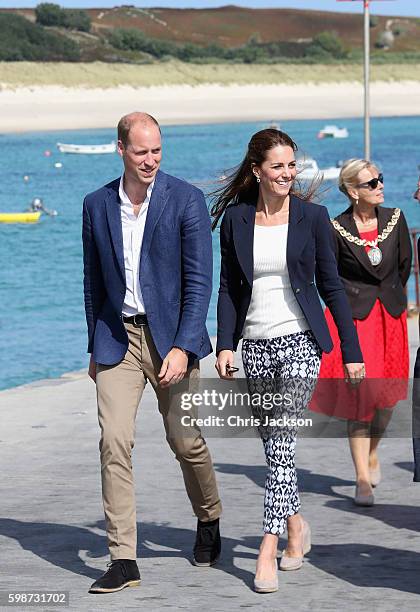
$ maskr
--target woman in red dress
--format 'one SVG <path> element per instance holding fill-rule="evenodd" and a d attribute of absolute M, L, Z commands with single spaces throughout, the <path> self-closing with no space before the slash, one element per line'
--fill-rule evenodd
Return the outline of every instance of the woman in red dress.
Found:
<path fill-rule="evenodd" d="M 396 403 L 407 397 L 409 359 L 406 314 L 407 301 L 404 289 L 410 274 L 412 254 L 409 231 L 401 209 L 380 207 L 384 200 L 383 176 L 373 164 L 365 160 L 351 159 L 343 165 L 339 180 L 339 188 L 350 199 L 350 207 L 332 221 L 339 274 L 345 286 L 364 359 L 367 380 L 363 381 L 357 389 L 345 384 L 328 382 L 319 385 L 311 401 L 311 409 L 332 416 L 347 419 L 349 442 L 356 473 L 355 504 L 364 506 L 374 504 L 373 489 L 381 479 L 377 448 Z M 339 335 L 328 308 L 325 313 L 334 346 L 333 352 L 322 356 L 320 379 L 344 379 Z"/>

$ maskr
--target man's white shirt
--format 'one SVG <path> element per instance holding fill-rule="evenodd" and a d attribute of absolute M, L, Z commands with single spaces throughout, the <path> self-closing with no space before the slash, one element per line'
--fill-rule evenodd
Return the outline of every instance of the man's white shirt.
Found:
<path fill-rule="evenodd" d="M 123 315 L 130 316 L 137 314 L 145 314 L 145 308 L 141 291 L 139 276 L 140 257 L 143 238 L 148 209 L 154 185 L 154 180 L 147 190 L 146 197 L 141 207 L 137 218 L 133 211 L 133 205 L 126 193 L 124 189 L 123 175 L 120 180 L 119 191 L 119 196 L 121 204 L 121 215 L 124 255 L 124 260 L 126 283 L 126 290 L 122 312 Z"/>

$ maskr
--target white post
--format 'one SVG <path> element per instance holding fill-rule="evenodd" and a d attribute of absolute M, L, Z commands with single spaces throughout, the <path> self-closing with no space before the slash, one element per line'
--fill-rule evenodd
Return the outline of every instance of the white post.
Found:
<path fill-rule="evenodd" d="M 370 30 L 369 7 L 369 0 L 364 0 L 364 86 L 365 90 L 364 95 L 364 119 L 365 151 L 364 155 L 366 160 L 370 160 L 371 153 L 370 132 Z"/>

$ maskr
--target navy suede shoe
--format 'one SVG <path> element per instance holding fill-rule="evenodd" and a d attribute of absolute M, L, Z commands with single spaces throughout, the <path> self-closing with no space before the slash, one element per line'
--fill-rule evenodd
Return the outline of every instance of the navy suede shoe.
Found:
<path fill-rule="evenodd" d="M 198 519 L 196 540 L 193 552 L 193 564 L 200 567 L 205 567 L 214 565 L 220 557 L 221 547 L 221 542 L 219 526 L 219 518 L 212 521 L 206 522 L 199 521 Z"/>
<path fill-rule="evenodd" d="M 119 559 L 109 563 L 109 569 L 96 581 L 92 585 L 89 590 L 89 593 L 111 593 L 119 591 L 127 587 L 140 586 L 140 575 L 136 560 Z"/>

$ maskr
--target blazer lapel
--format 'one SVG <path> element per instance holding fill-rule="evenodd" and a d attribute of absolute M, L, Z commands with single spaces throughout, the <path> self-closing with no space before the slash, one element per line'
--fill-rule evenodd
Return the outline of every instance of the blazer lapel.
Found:
<path fill-rule="evenodd" d="M 235 249 L 239 263 L 251 288 L 253 284 L 253 253 L 254 233 L 256 209 L 255 205 L 249 204 L 239 210 L 237 216 L 232 217 L 232 221 L 233 237 Z"/>
<path fill-rule="evenodd" d="M 307 240 L 308 235 L 307 230 L 307 224 L 305 221 L 304 206 L 315 206 L 312 203 L 304 204 L 300 199 L 293 195 L 290 196 L 289 211 L 289 223 L 287 239 L 286 255 L 286 259 L 289 272 L 294 269 L 294 264 L 297 260 Z"/>
<path fill-rule="evenodd" d="M 379 206 L 377 209 L 378 229 L 378 235 L 381 234 L 381 233 L 386 226 L 388 222 L 389 219 L 387 214 L 385 210 Z"/>
<path fill-rule="evenodd" d="M 232 218 L 233 234 L 235 248 L 239 263 L 250 286 L 252 287 L 253 281 L 253 269 L 254 265 L 253 256 L 253 251 L 256 205 L 247 204 L 236 216 Z M 304 205 L 298 197 L 292 195 L 290 199 L 289 212 L 289 223 L 286 252 L 287 263 L 289 270 L 294 267 L 294 263 L 297 259 L 305 244 L 308 236 L 303 209 Z"/>
<path fill-rule="evenodd" d="M 118 193 L 118 186 L 116 189 L 112 188 L 108 189 L 108 193 L 105 204 L 108 225 L 112 243 L 118 265 L 123 280 L 125 284 L 124 248 L 123 241 L 121 215 L 121 208 Z"/>
<path fill-rule="evenodd" d="M 158 171 L 152 193 L 147 212 L 146 220 L 141 251 L 141 258 L 140 263 L 146 257 L 150 249 L 153 235 L 156 225 L 166 205 L 168 199 L 167 188 L 167 181 L 166 176 L 163 172 Z"/>
<path fill-rule="evenodd" d="M 396 245 L 391 239 L 391 234 L 390 236 L 382 242 L 378 244 L 383 256 L 381 262 L 375 269 L 376 275 L 381 279 L 384 277 L 387 271 L 387 266 L 384 266 L 383 263 L 386 257 L 386 254 L 391 247 L 392 250 L 392 244 Z M 389 209 L 385 209 L 380 206 L 377 208 L 378 228 L 378 235 L 381 234 L 387 225 L 394 211 L 393 208 L 391 212 Z M 393 231 L 398 232 L 397 227 L 395 227 Z"/>

